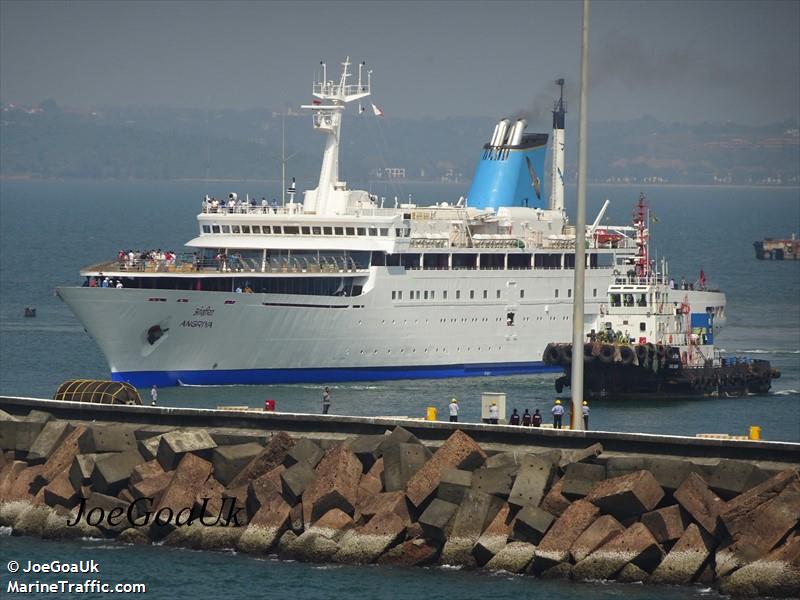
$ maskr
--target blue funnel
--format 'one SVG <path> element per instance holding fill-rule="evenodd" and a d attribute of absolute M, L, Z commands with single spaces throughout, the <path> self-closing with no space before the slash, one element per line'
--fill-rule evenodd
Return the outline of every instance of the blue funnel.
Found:
<path fill-rule="evenodd" d="M 517 143 L 507 143 L 494 146 L 490 143 L 485 145 L 467 197 L 470 207 L 481 209 L 491 208 L 496 211 L 500 207 L 515 207 L 546 208 L 543 181 L 545 156 L 548 134 L 521 134 Z"/>

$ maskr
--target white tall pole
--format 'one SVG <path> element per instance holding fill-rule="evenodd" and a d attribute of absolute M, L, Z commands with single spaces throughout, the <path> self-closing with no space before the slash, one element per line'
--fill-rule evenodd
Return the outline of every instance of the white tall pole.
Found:
<path fill-rule="evenodd" d="M 589 0 L 583 0 L 580 91 L 578 156 L 578 189 L 576 223 L 574 280 L 573 299 L 573 323 L 571 381 L 572 396 L 571 401 L 572 428 L 576 430 L 584 430 L 582 411 L 584 372 L 583 350 L 585 261 L 586 196 L 587 176 L 587 114 L 589 19 Z"/>

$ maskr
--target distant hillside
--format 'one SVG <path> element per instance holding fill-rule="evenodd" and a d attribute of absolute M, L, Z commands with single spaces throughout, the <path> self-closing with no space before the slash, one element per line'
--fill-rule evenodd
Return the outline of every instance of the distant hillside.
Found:
<path fill-rule="evenodd" d="M 279 179 L 282 129 L 286 132 L 287 175 L 310 181 L 317 177 L 323 138 L 312 130 L 310 116 L 293 114 L 286 117 L 266 109 L 248 111 L 180 109 L 161 107 L 106 108 L 89 111 L 64 111 L 50 100 L 37 107 L 2 106 L 0 126 L 0 175 L 5 177 L 151 179 L 211 178 L 220 179 Z M 800 134 L 797 123 L 782 123 L 760 128 L 731 123 L 694 125 L 664 124 L 653 118 L 617 123 L 589 123 L 589 179 L 594 182 L 800 185 Z M 385 175 L 384 167 L 404 169 L 406 178 L 428 180 L 469 180 L 480 152 L 495 124 L 494 118 L 409 119 L 375 118 L 370 111 L 361 116 L 346 115 L 342 141 L 341 176 L 356 181 Z M 572 123 L 568 122 L 567 147 L 567 176 L 572 181 L 575 177 L 576 150 Z"/>

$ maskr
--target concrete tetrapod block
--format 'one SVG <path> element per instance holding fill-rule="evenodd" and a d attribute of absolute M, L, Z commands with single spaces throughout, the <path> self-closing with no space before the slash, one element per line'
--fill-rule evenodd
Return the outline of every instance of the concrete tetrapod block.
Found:
<path fill-rule="evenodd" d="M 73 488 L 77 490 L 83 485 L 89 484 L 92 473 L 97 459 L 109 456 L 106 454 L 79 454 L 74 459 L 69 469 L 68 475 Z"/>
<path fill-rule="evenodd" d="M 686 525 L 680 506 L 677 504 L 643 514 L 641 520 L 648 528 L 654 536 L 657 541 L 662 544 L 672 542 L 679 539 L 683 535 Z"/>
<path fill-rule="evenodd" d="M 81 444 L 81 450 L 83 454 L 110 452 L 125 452 L 138 449 L 138 442 L 135 435 L 136 425 L 118 424 L 99 424 L 93 423 L 89 429 L 88 435 L 83 438 Z"/>
<path fill-rule="evenodd" d="M 173 471 L 165 472 L 162 471 L 159 475 L 154 475 L 136 483 L 130 483 L 129 488 L 135 498 L 150 498 L 153 506 L 157 506 L 163 491 L 168 487 L 172 480 L 174 473 Z"/>
<path fill-rule="evenodd" d="M 269 440 L 261 452 L 227 484 L 229 489 L 246 488 L 250 481 L 257 479 L 279 465 L 283 464 L 288 452 L 294 445 L 294 440 L 284 432 L 276 432 Z"/>
<path fill-rule="evenodd" d="M 566 498 L 570 500 L 575 500 L 586 496 L 597 482 L 605 480 L 606 476 L 605 466 L 578 462 L 569 464 L 561 481 L 561 494 Z"/>
<path fill-rule="evenodd" d="M 472 554 L 473 549 L 484 529 L 494 518 L 504 503 L 495 496 L 471 488 L 467 493 L 455 514 L 441 557 L 443 563 L 453 565 L 476 566 L 476 561 Z"/>
<path fill-rule="evenodd" d="M 84 516 L 84 520 L 88 518 L 92 520 L 92 511 L 99 509 L 106 517 L 97 526 L 103 530 L 118 533 L 130 526 L 126 516 L 129 504 L 124 501 L 112 496 L 100 493 L 93 492 L 86 501 Z M 108 519 L 113 510 L 115 512 L 110 523 Z"/>
<path fill-rule="evenodd" d="M 75 489 L 71 483 L 67 472 L 63 472 L 44 487 L 44 500 L 47 505 L 52 507 L 58 505 L 70 509 L 78 503 L 78 497 Z"/>
<path fill-rule="evenodd" d="M 317 475 L 309 463 L 302 461 L 292 466 L 287 469 L 283 470 L 280 476 L 282 484 L 282 491 L 284 496 L 290 505 L 295 505 L 303 493 L 315 479 Z"/>
<path fill-rule="evenodd" d="M 708 559 L 713 549 L 713 539 L 693 522 L 685 530 L 678 541 L 648 579 L 648 583 L 659 584 L 686 585 L 692 582 Z"/>
<path fill-rule="evenodd" d="M 55 450 L 63 441 L 74 428 L 69 422 L 63 421 L 51 421 L 46 423 L 39 434 L 31 445 L 26 458 L 28 464 L 33 465 L 45 462 Z"/>
<path fill-rule="evenodd" d="M 137 483 L 146 479 L 152 477 L 162 474 L 164 470 L 156 459 L 152 459 L 136 466 L 131 473 L 130 480 L 131 483 Z"/>
<path fill-rule="evenodd" d="M 595 580 L 614 579 L 626 564 L 631 563 L 648 572 L 653 571 L 663 558 L 663 551 L 650 532 L 642 523 L 634 523 L 632 526 L 593 552 L 586 558 L 576 564 L 572 571 L 573 578 L 579 580 Z"/>
<path fill-rule="evenodd" d="M 683 509 L 687 511 L 691 517 L 709 533 L 713 536 L 717 530 L 719 519 L 719 515 L 725 505 L 724 501 L 711 491 L 704 480 L 693 471 L 675 492 L 673 496 Z"/>
<path fill-rule="evenodd" d="M 357 500 L 358 486 L 362 471 L 361 463 L 351 450 L 344 445 L 340 445 L 328 451 L 315 469 L 316 477 L 304 491 L 303 496 L 304 523 L 307 527 L 332 509 L 337 508 L 348 514 L 352 514 Z"/>
<path fill-rule="evenodd" d="M 264 498 L 262 505 L 250 521 L 238 541 L 237 546 L 240 550 L 250 553 L 267 553 L 276 543 L 288 526 L 291 507 L 278 492 L 274 492 L 268 498 Z"/>
<path fill-rule="evenodd" d="M 323 456 L 324 452 L 319 445 L 307 438 L 301 438 L 287 451 L 283 463 L 287 468 L 299 462 L 306 462 L 314 469 Z"/>
<path fill-rule="evenodd" d="M 645 581 L 648 577 L 648 573 L 637 566 L 633 563 L 627 563 L 616 576 L 616 581 L 623 583 L 640 583 Z"/>
<path fill-rule="evenodd" d="M 228 512 L 222 513 L 229 507 L 223 499 L 225 487 L 211 475 L 203 484 L 197 492 L 195 498 L 194 505 L 197 515 L 205 515 L 211 520 L 218 516 L 221 518 Z"/>
<path fill-rule="evenodd" d="M 403 443 L 409 443 L 421 445 L 423 444 L 417 437 L 401 426 L 396 426 L 384 440 L 381 444 L 380 449 L 381 457 L 389 447 Z"/>
<path fill-rule="evenodd" d="M 750 462 L 722 459 L 712 472 L 707 481 L 709 488 L 725 501 L 730 500 L 743 493 L 766 478 L 759 468 Z"/>
<path fill-rule="evenodd" d="M 28 415 L 19 419 L 20 421 L 24 422 L 28 422 L 39 423 L 43 425 L 50 421 L 54 419 L 53 415 L 49 412 L 35 409 L 29 411 Z"/>
<path fill-rule="evenodd" d="M 379 493 L 366 500 L 360 507 L 359 511 L 362 516 L 371 517 L 378 514 L 387 513 L 392 513 L 398 515 L 406 526 L 411 522 L 408 510 L 407 501 L 405 495 L 402 491 Z"/>
<path fill-rule="evenodd" d="M 142 457 L 147 461 L 156 460 L 161 439 L 164 435 L 159 433 L 159 435 L 142 439 L 137 442 L 137 448 Z"/>
<path fill-rule="evenodd" d="M 283 487 L 281 476 L 286 469 L 283 464 L 279 464 L 270 471 L 249 482 L 246 488 L 246 503 L 248 514 L 254 515 L 258 510 L 269 498 L 274 493 L 282 493 Z M 225 495 L 238 497 L 238 493 L 226 493 Z"/>
<path fill-rule="evenodd" d="M 562 450 L 562 455 L 558 464 L 561 469 L 566 469 L 569 465 L 582 462 L 583 461 L 597 457 L 603 452 L 603 446 L 599 443 L 595 443 L 584 449 L 572 450 Z"/>
<path fill-rule="evenodd" d="M 288 549 L 287 554 L 291 557 L 310 562 L 327 562 L 331 561 L 339 548 L 338 542 L 346 532 L 354 527 L 351 517 L 339 509 L 335 508 L 326 513 L 306 529 L 297 539 L 292 542 Z"/>
<path fill-rule="evenodd" d="M 193 506 L 197 490 L 204 484 L 213 471 L 213 466 L 210 462 L 199 457 L 192 453 L 184 453 L 168 485 L 162 494 L 156 509 L 169 508 L 176 514 L 185 508 Z"/>
<path fill-rule="evenodd" d="M 535 460 L 545 460 L 543 459 L 537 459 L 536 455 L 526 452 L 512 451 L 496 453 L 487 458 L 483 466 L 486 468 L 511 467 L 520 468 L 531 464 Z"/>
<path fill-rule="evenodd" d="M 388 491 L 404 490 L 409 480 L 428 460 L 431 456 L 430 451 L 420 444 L 406 443 L 397 443 L 382 449 L 383 463 L 384 467 L 383 474 L 384 488 Z"/>
<path fill-rule="evenodd" d="M 136 466 L 145 462 L 137 450 L 107 455 L 96 461 L 90 480 L 94 491 L 110 495 L 116 495 L 127 485 L 131 474 Z"/>
<path fill-rule="evenodd" d="M 738 519 L 733 531 L 728 530 L 734 542 L 726 547 L 718 550 L 715 557 L 716 573 L 718 577 L 723 577 L 735 569 L 767 555 L 797 524 L 800 519 L 800 480 L 795 480 L 790 483 L 775 497 L 759 505 L 749 512 L 748 517 Z"/>
<path fill-rule="evenodd" d="M 541 540 L 555 519 L 551 514 L 538 507 L 532 506 L 527 506 L 522 508 L 516 516 L 513 525 L 513 538 L 517 541 L 525 541 L 534 544 L 538 544 Z"/>
<path fill-rule="evenodd" d="M 586 498 L 601 509 L 604 513 L 611 514 L 621 520 L 636 516 L 654 509 L 665 495 L 663 490 L 649 471 L 639 471 L 633 473 L 602 481 L 595 484 Z"/>
<path fill-rule="evenodd" d="M 544 498 L 551 485 L 555 471 L 554 465 L 550 462 L 537 457 L 532 457 L 527 464 L 519 469 L 509 496 L 509 503 L 519 507 L 528 505 L 539 506 Z"/>
<path fill-rule="evenodd" d="M 555 522 L 542 539 L 536 550 L 533 566 L 535 572 L 540 573 L 562 562 L 568 562 L 570 558 L 570 549 L 580 536 L 600 515 L 600 509 L 585 499 L 574 501 Z"/>
<path fill-rule="evenodd" d="M 226 486 L 232 481 L 234 477 L 258 455 L 262 452 L 263 448 L 259 443 L 250 442 L 248 443 L 229 446 L 218 446 L 212 450 L 211 461 L 214 467 L 214 476 L 221 483 Z"/>
<path fill-rule="evenodd" d="M 21 421 L 12 421 L 0 421 L 0 449 L 5 450 L 13 450 L 20 453 L 27 453 L 41 432 L 44 425 L 40 423 Z"/>
<path fill-rule="evenodd" d="M 209 461 L 213 450 L 217 446 L 212 437 L 204 430 L 176 430 L 163 435 L 159 443 L 157 458 L 164 470 L 174 470 L 186 454 L 191 453 Z"/>
<path fill-rule="evenodd" d="M 584 559 L 597 549 L 625 531 L 625 527 L 618 522 L 612 515 L 603 515 L 593 522 L 575 541 L 570 548 L 570 554 L 576 564 Z"/>
<path fill-rule="evenodd" d="M 515 541 L 507 544 L 495 554 L 491 560 L 484 567 L 489 570 L 500 570 L 512 573 L 523 573 L 527 568 L 534 556 L 536 546 L 526 542 Z"/>
<path fill-rule="evenodd" d="M 407 496 L 414 506 L 419 507 L 425 502 L 438 487 L 441 476 L 444 471 L 454 468 L 473 470 L 482 464 L 486 460 L 486 455 L 477 443 L 462 431 L 456 430 L 434 454 L 412 477 L 408 482 L 406 489 Z"/>
<path fill-rule="evenodd" d="M 359 459 L 362 463 L 364 472 L 369 470 L 378 458 L 383 455 L 382 446 L 387 436 L 383 435 L 362 435 L 357 437 L 348 444 L 351 450 Z"/>
<path fill-rule="evenodd" d="M 42 486 L 38 483 L 43 469 L 43 465 L 28 466 L 24 461 L 14 461 L 8 471 L 2 499 L 7 502 L 10 502 L 19 500 L 36 503 L 35 496 Z"/>
<path fill-rule="evenodd" d="M 571 504 L 570 500 L 562 495 L 562 491 L 564 479 L 562 478 L 554 483 L 541 502 L 540 507 L 552 514 L 559 517 Z"/>
<path fill-rule="evenodd" d="M 496 467 L 494 468 L 482 468 L 476 469 L 473 473 L 471 488 L 474 490 L 502 498 L 508 498 L 512 488 L 517 471 L 517 467 Z"/>
<path fill-rule="evenodd" d="M 484 565 L 490 561 L 496 554 L 506 547 L 511 530 L 510 515 L 510 507 L 508 503 L 503 503 L 500 509 L 492 520 L 481 534 L 474 546 L 472 552 L 478 565 Z"/>
<path fill-rule="evenodd" d="M 340 549 L 332 559 L 337 562 L 352 564 L 366 564 L 374 562 L 389 548 L 402 539 L 405 533 L 406 523 L 401 517 L 392 512 L 378 513 L 366 524 L 346 532 L 339 543 Z"/>
<path fill-rule="evenodd" d="M 428 543 L 423 539 L 412 539 L 390 549 L 377 559 L 377 563 L 381 565 L 389 565 L 410 567 L 413 566 L 421 566 L 433 563 L 436 559 L 439 551 L 437 547 Z"/>
<path fill-rule="evenodd" d="M 363 514 L 363 507 L 371 502 L 374 497 L 382 492 L 383 485 L 380 479 L 368 474 L 364 474 L 359 481 L 356 503 L 356 510 L 359 514 Z M 403 492 L 390 492 L 395 494 Z"/>
<path fill-rule="evenodd" d="M 67 472 L 75 458 L 80 453 L 80 444 L 81 440 L 87 433 L 87 428 L 82 425 L 78 425 L 75 429 L 66 436 L 61 443 L 50 455 L 44 464 L 41 474 L 42 479 L 46 482 L 53 480 L 56 476 L 63 472 Z"/>
<path fill-rule="evenodd" d="M 725 504 L 719 514 L 720 518 L 729 532 L 734 535 L 746 529 L 750 520 L 750 515 L 753 510 L 765 502 L 777 496 L 789 485 L 800 480 L 797 469 L 790 468 L 778 473 L 766 481 L 752 488 Z"/>
<path fill-rule="evenodd" d="M 437 542 L 444 542 L 449 533 L 449 526 L 454 515 L 458 509 L 458 505 L 438 499 L 432 501 L 418 519 L 427 539 Z"/>
<path fill-rule="evenodd" d="M 796 536 L 765 557 L 747 565 L 721 580 L 720 585 L 720 592 L 739 598 L 744 597 L 760 598 L 769 597 L 796 597 L 800 590 L 800 536 Z"/>
<path fill-rule="evenodd" d="M 437 498 L 457 505 L 461 503 L 468 490 L 472 487 L 473 472 L 469 471 L 457 469 L 448 469 L 442 473 L 437 493 Z"/>

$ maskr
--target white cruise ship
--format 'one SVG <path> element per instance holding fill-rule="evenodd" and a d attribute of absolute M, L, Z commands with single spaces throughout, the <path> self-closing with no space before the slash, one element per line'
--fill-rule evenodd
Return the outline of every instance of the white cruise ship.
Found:
<path fill-rule="evenodd" d="M 305 192 L 302 202 L 295 202 L 294 192 L 282 207 L 250 202 L 233 193 L 221 200 L 206 197 L 197 218 L 198 233 L 183 254 L 124 255 L 82 270 L 83 286 L 58 288 L 59 293 L 103 351 L 115 380 L 146 386 L 320 382 L 517 374 L 558 370 L 541 362 L 542 353 L 549 342 L 570 341 L 575 231 L 569 224 L 563 207 L 564 97 L 556 102 L 553 117 L 551 192 L 544 200 L 542 179 L 548 134 L 526 134 L 526 121 L 500 120 L 483 149 L 468 197 L 424 207 L 409 203 L 384 208 L 367 191 L 351 190 L 339 178 L 338 160 L 342 115 L 348 104 L 370 96 L 371 74 L 359 64 L 357 77 L 345 60 L 339 80 L 328 80 L 326 66 L 313 86 L 314 103 L 310 106 L 314 128 L 326 136 L 318 187 Z M 614 278 L 637 271 L 636 231 L 632 226 L 598 227 L 603 210 L 587 229 L 585 322 L 593 322 Z M 686 298 L 694 312 L 715 314 L 717 331 L 724 322 L 725 294 L 690 290 Z"/>

